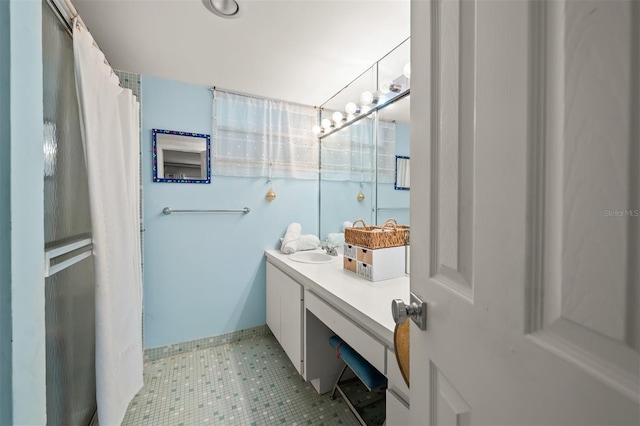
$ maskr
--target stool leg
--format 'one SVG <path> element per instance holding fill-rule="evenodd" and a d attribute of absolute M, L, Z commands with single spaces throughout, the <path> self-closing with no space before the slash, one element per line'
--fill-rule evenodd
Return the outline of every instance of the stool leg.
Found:
<path fill-rule="evenodd" d="M 338 385 L 340 381 L 340 380 L 347 368 L 347 367 L 346 363 L 345 366 L 343 368 L 336 381 L 331 394 L 330 396 L 330 400 L 334 400 L 336 391 L 338 389 Z"/>

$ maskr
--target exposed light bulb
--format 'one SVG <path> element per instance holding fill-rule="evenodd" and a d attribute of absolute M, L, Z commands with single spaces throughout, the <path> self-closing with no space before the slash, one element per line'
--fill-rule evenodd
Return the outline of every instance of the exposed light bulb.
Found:
<path fill-rule="evenodd" d="M 363 105 L 368 105 L 372 103 L 374 98 L 373 94 L 369 91 L 366 91 L 361 94 L 360 100 Z"/>
<path fill-rule="evenodd" d="M 406 63 L 403 69 L 403 73 L 405 77 L 409 79 L 411 75 L 411 65 L 409 61 L 408 63 Z"/>
<path fill-rule="evenodd" d="M 348 102 L 345 107 L 345 112 L 346 110 L 347 114 L 351 115 L 356 113 L 358 109 L 356 104 L 353 102 Z"/>
<path fill-rule="evenodd" d="M 380 90 L 383 94 L 387 94 L 391 91 L 392 81 L 388 79 L 387 80 L 383 80 L 381 84 L 380 85 Z"/>
<path fill-rule="evenodd" d="M 385 79 L 387 80 L 383 80 L 380 86 L 380 90 L 383 94 L 387 94 L 390 92 L 398 93 L 402 90 L 402 86 L 398 84 L 395 83 L 389 79 Z"/>
<path fill-rule="evenodd" d="M 332 115 L 332 117 L 334 121 L 336 124 L 341 123 L 343 118 L 343 114 L 339 111 L 335 111 Z"/>
<path fill-rule="evenodd" d="M 351 114 L 348 114 L 347 117 L 347 121 L 351 121 L 355 119 L 355 115 Z"/>
<path fill-rule="evenodd" d="M 361 109 L 361 113 L 364 114 L 365 114 L 371 110 L 371 107 L 367 105 L 362 105 Z"/>
<path fill-rule="evenodd" d="M 321 126 L 325 129 L 329 129 L 332 125 L 331 119 L 325 118 L 321 120 Z"/>
<path fill-rule="evenodd" d="M 314 135 L 318 135 L 320 132 L 321 134 L 322 128 L 318 125 L 314 125 L 312 128 L 312 132 Z"/>

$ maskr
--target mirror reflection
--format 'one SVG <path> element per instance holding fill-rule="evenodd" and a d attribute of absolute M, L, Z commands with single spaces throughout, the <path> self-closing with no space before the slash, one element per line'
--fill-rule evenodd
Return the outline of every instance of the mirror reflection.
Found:
<path fill-rule="evenodd" d="M 319 230 L 320 238 L 332 244 L 340 245 L 344 235 L 344 225 L 362 218 L 368 225 L 381 225 L 391 217 L 399 224 L 409 226 L 409 166 L 410 42 L 408 38 L 321 106 L 319 123 L 313 129 L 320 139 L 320 201 Z"/>
<path fill-rule="evenodd" d="M 399 190 L 410 190 L 410 161 L 409 157 L 405 156 L 396 156 L 395 175 L 394 189 Z"/>
<path fill-rule="evenodd" d="M 372 220 L 372 203 L 375 193 L 375 173 L 374 116 L 370 115 L 350 125 L 344 127 L 321 140 L 320 149 L 320 160 L 321 166 L 320 181 L 320 237 L 325 240 L 332 234 L 343 233 L 343 222 L 362 219 L 369 225 Z M 330 239 L 336 244 L 340 244 L 340 236 Z"/>
<path fill-rule="evenodd" d="M 185 183 L 210 183 L 211 168 L 210 163 L 210 135 L 168 130 L 152 129 L 153 141 L 153 182 Z"/>
<path fill-rule="evenodd" d="M 360 118 L 376 107 L 375 101 L 376 85 L 376 69 L 373 66 L 364 72 L 348 85 L 323 104 L 320 111 L 320 124 L 313 129 L 316 134 L 327 135 L 353 123 Z"/>
<path fill-rule="evenodd" d="M 405 96 L 389 104 L 378 111 L 378 133 L 379 137 L 378 162 L 378 173 L 376 211 L 376 224 L 382 224 L 388 218 L 395 218 L 398 224 L 409 225 L 409 216 L 410 196 L 409 191 L 397 189 L 396 180 L 396 158 L 409 158 L 410 151 L 409 130 L 409 114 L 410 96 Z"/>
<path fill-rule="evenodd" d="M 383 224 L 387 218 L 395 218 L 398 224 L 409 225 L 409 192 L 404 190 L 396 190 L 396 157 L 408 158 L 410 152 L 409 143 L 409 110 L 410 96 L 406 95 L 367 116 L 341 128 L 321 139 L 320 150 L 321 171 L 320 176 L 320 239 L 340 243 L 338 234 L 343 233 L 344 222 L 362 219 L 369 225 Z"/>

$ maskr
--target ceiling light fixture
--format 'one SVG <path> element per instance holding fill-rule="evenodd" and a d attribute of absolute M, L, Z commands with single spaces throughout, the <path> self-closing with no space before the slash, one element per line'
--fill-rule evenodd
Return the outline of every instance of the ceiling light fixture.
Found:
<path fill-rule="evenodd" d="M 228 18 L 237 17 L 240 10 L 238 3 L 234 0 L 202 0 L 203 3 L 208 10 L 213 13 L 219 16 L 224 18 Z"/>

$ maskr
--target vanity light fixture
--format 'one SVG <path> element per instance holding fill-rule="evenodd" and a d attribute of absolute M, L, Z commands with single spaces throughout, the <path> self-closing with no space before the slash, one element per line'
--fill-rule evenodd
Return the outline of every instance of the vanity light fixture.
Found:
<path fill-rule="evenodd" d="M 388 80 L 383 80 L 381 84 L 380 85 L 380 89 L 381 93 L 386 94 L 391 93 L 389 92 L 398 93 L 402 90 L 402 86 L 391 81 L 392 80 L 386 79 Z"/>
<path fill-rule="evenodd" d="M 342 121 L 337 121 L 334 123 L 331 119 L 325 118 L 321 120 L 320 125 L 314 125 L 311 130 L 314 135 L 318 135 L 323 134 L 327 131 L 333 128 L 340 127 L 342 126 Z M 334 114 L 334 119 L 338 117 Z M 342 113 L 341 116 L 342 118 Z"/>
<path fill-rule="evenodd" d="M 369 105 L 378 101 L 370 91 L 364 91 L 361 95 L 360 100 L 363 105 Z"/>
<path fill-rule="evenodd" d="M 237 17 L 240 10 L 239 6 L 236 0 L 202 0 L 203 3 L 208 10 L 213 13 L 219 16 L 224 18 L 228 18 Z"/>
<path fill-rule="evenodd" d="M 345 112 L 350 115 L 353 115 L 360 112 L 360 110 L 357 105 L 353 102 L 350 102 L 346 104 L 345 108 Z"/>
<path fill-rule="evenodd" d="M 332 115 L 333 120 L 336 124 L 337 125 L 342 125 L 343 118 L 344 118 L 343 114 L 339 111 L 335 111 Z"/>

